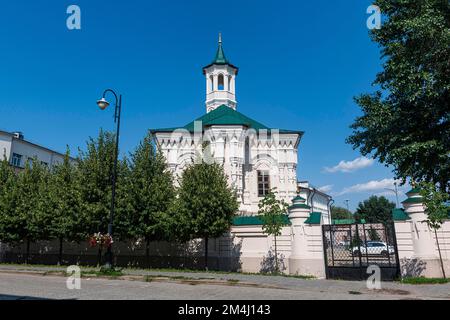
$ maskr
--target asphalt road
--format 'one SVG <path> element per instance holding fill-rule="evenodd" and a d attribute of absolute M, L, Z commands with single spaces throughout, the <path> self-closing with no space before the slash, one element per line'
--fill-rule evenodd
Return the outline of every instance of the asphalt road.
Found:
<path fill-rule="evenodd" d="M 370 290 L 366 288 L 364 282 L 320 280 L 287 279 L 291 282 L 268 288 L 261 284 L 259 278 L 255 278 L 254 287 L 238 283 L 228 284 L 200 284 L 178 283 L 176 281 L 148 282 L 129 280 L 118 280 L 86 278 L 81 278 L 81 289 L 68 290 L 66 284 L 66 278 L 61 276 L 37 275 L 14 273 L 0 273 L 0 300 L 37 299 L 80 299 L 84 300 L 151 299 L 166 299 L 207 300 L 211 299 L 224 300 L 240 299 L 245 300 L 266 299 L 270 300 L 275 299 L 287 300 L 298 299 L 371 299 L 450 299 L 450 285 L 404 285 L 396 283 L 389 283 L 383 284 L 382 290 Z"/>

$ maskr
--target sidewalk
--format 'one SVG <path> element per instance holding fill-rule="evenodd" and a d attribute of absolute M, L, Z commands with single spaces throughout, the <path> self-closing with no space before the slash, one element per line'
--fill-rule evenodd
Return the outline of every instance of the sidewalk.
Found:
<path fill-rule="evenodd" d="M 288 276 L 275 276 L 232 273 L 180 271 L 133 269 L 122 269 L 123 276 L 113 277 L 114 279 L 133 280 L 147 281 L 168 282 L 184 284 L 189 283 L 217 285 L 218 284 L 238 287 L 243 286 L 247 287 L 249 286 L 265 288 L 289 290 L 314 293 L 319 294 L 325 294 L 332 297 L 334 295 L 339 296 L 344 293 L 355 295 L 367 295 L 367 299 L 377 296 L 377 298 L 394 299 L 450 299 L 450 283 L 444 284 L 434 284 L 418 285 L 404 284 L 397 282 L 383 282 L 380 290 L 369 290 L 366 285 L 366 281 L 351 281 L 316 279 L 304 279 Z M 14 265 L 0 264 L 0 273 L 10 273 L 44 275 L 63 275 L 67 267 L 49 266 Z M 96 268 L 82 267 L 82 273 L 87 273 L 99 270 Z"/>

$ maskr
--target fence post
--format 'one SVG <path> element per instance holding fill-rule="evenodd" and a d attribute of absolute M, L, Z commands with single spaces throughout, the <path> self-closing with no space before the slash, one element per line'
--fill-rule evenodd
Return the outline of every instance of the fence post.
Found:
<path fill-rule="evenodd" d="M 308 239 L 311 243 L 311 237 L 316 236 L 320 247 L 323 251 L 322 238 L 323 236 L 321 226 L 320 224 L 311 226 L 304 222 L 310 217 L 311 207 L 306 204 L 306 200 L 300 196 L 296 196 L 293 200 L 293 204 L 289 208 L 289 217 L 291 224 L 292 237 L 291 248 L 291 254 L 289 258 L 289 274 L 308 275 L 312 275 L 318 277 L 325 277 L 325 269 L 323 252 L 314 252 L 308 248 Z M 317 235 L 308 234 L 306 230 L 313 231 L 313 227 L 315 233 L 317 230 Z"/>

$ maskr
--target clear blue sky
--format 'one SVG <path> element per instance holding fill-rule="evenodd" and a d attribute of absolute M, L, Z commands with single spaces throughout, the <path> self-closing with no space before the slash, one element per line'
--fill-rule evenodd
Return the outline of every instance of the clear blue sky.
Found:
<path fill-rule="evenodd" d="M 370 41 L 366 25 L 368 0 L 352 0 L 327 2 L 307 1 L 161 1 L 108 1 L 104 0 L 40 1 L 3 1 L 0 13 L 0 130 L 23 131 L 27 139 L 63 152 L 67 143 L 75 154 L 78 147 L 83 147 L 88 137 L 97 135 L 99 128 L 113 130 L 112 111 L 100 112 L 95 103 L 105 88 L 111 87 L 123 94 L 123 111 L 121 141 L 121 153 L 132 151 L 149 128 L 170 127 L 185 124 L 204 113 L 205 85 L 201 67 L 210 62 L 215 54 L 218 32 L 222 32 L 225 52 L 229 60 L 240 68 L 237 84 L 238 111 L 271 127 L 306 131 L 299 149 L 298 179 L 309 181 L 318 187 L 329 185 L 338 205 L 345 206 L 343 200 L 349 199 L 351 208 L 372 194 L 382 193 L 387 180 L 392 178 L 391 170 L 376 162 L 371 165 L 352 172 L 326 172 L 325 167 L 334 167 L 341 161 L 352 161 L 361 155 L 344 142 L 351 131 L 349 126 L 360 111 L 352 99 L 355 95 L 372 90 L 371 84 L 380 67 L 379 48 Z M 66 26 L 66 8 L 74 3 L 81 8 L 81 30 L 68 30 Z"/>

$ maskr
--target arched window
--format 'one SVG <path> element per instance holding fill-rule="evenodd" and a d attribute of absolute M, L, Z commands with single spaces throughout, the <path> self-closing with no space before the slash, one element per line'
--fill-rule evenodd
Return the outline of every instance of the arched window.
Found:
<path fill-rule="evenodd" d="M 214 78 L 212 74 L 210 77 L 210 83 L 211 85 L 210 92 L 214 91 Z"/>
<path fill-rule="evenodd" d="M 224 90 L 224 76 L 221 74 L 219 74 L 218 79 L 218 90 Z"/>

